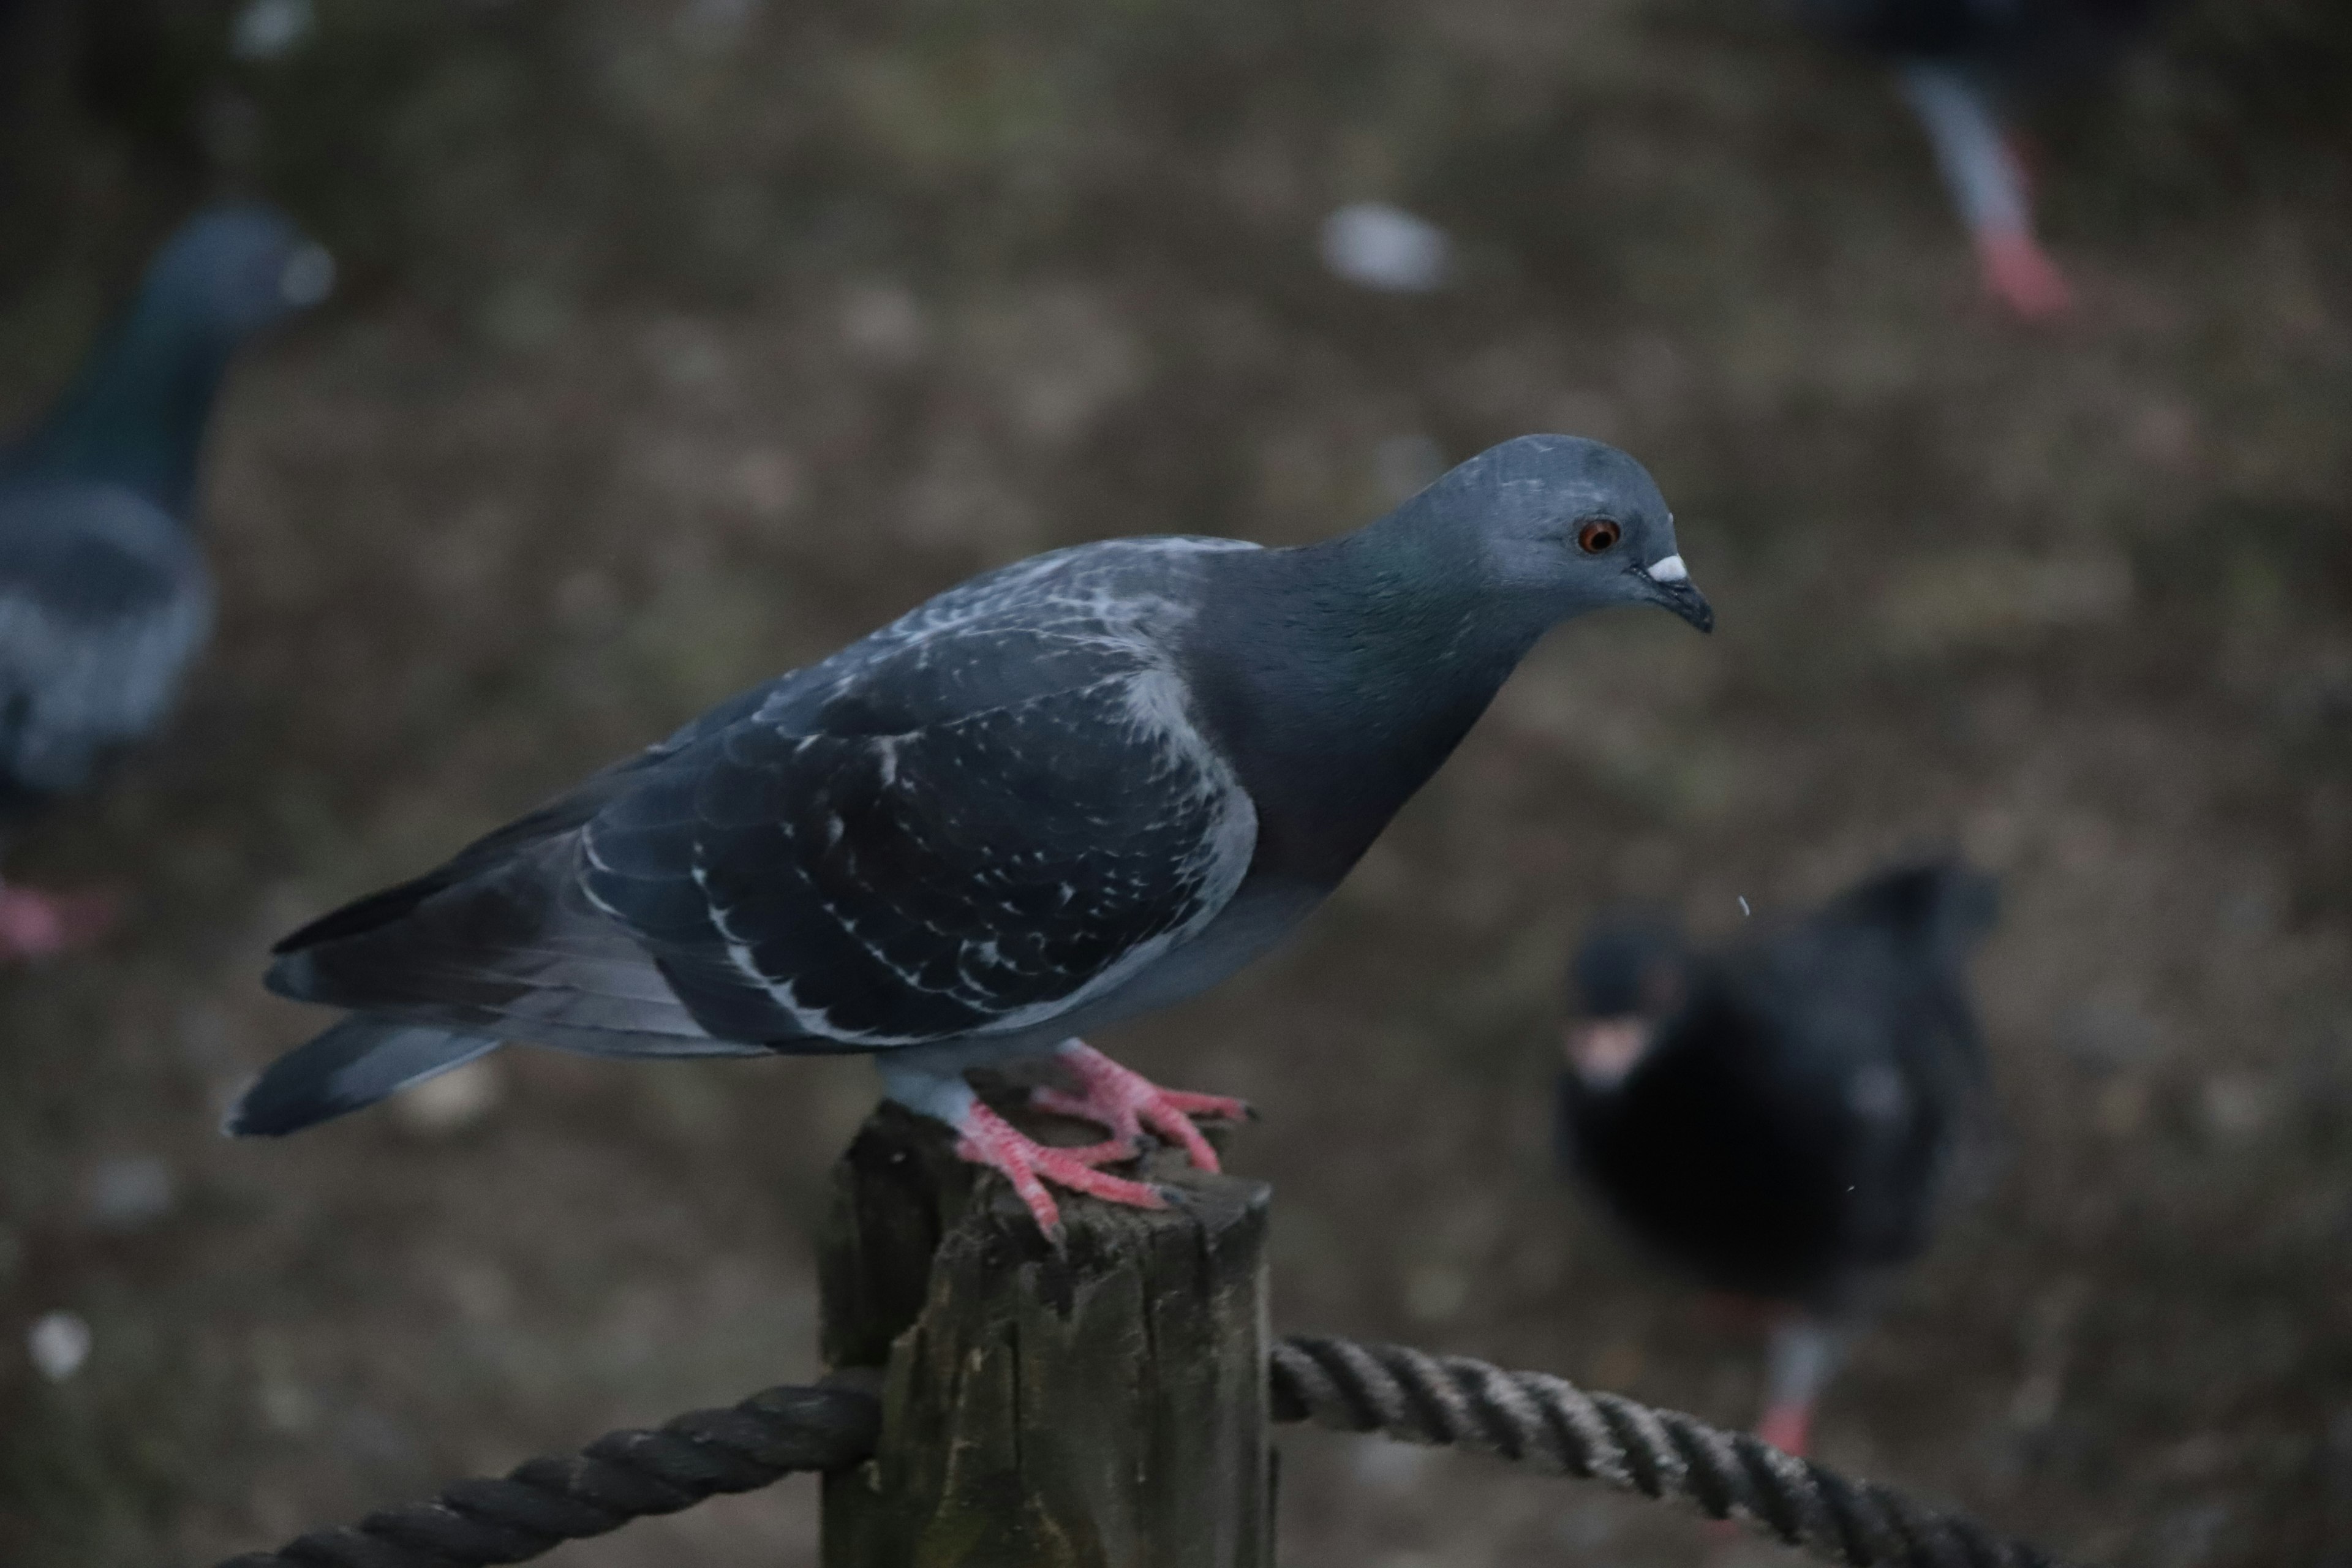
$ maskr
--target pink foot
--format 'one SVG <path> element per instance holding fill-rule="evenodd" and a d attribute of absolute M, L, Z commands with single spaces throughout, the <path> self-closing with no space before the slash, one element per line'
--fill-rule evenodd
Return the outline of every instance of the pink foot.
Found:
<path fill-rule="evenodd" d="M 1032 1141 L 976 1099 L 955 1125 L 961 1136 L 956 1152 L 961 1158 L 1003 1174 L 1048 1238 L 1058 1247 L 1065 1236 L 1057 1205 L 1046 1187 L 1047 1183 L 1117 1204 L 1146 1209 L 1166 1208 L 1168 1200 L 1151 1184 L 1110 1175 L 1096 1168 L 1099 1164 L 1135 1156 L 1133 1143 L 1116 1140 L 1079 1149 L 1055 1148 Z"/>
<path fill-rule="evenodd" d="M 100 893 L 47 894 L 25 888 L 0 888 L 0 961 L 46 959 L 93 942 L 113 926 L 118 911 L 114 899 Z"/>
<path fill-rule="evenodd" d="M 1809 1446 L 1812 1407 L 1810 1401 L 1791 1401 L 1769 1406 L 1757 1428 L 1757 1436 L 1766 1443 L 1795 1457 L 1804 1458 Z"/>
<path fill-rule="evenodd" d="M 2067 313 L 2073 303 L 2072 289 L 2052 258 L 2027 232 L 1990 232 L 1978 236 L 1977 247 L 1986 289 L 2024 321 L 2045 321 Z"/>
<path fill-rule="evenodd" d="M 1097 1122 L 1111 1131 L 1113 1144 L 1134 1145 L 1147 1128 L 1183 1149 L 1193 1167 L 1213 1173 L 1222 1169 L 1214 1151 L 1190 1119 L 1196 1115 L 1233 1121 L 1246 1120 L 1251 1113 L 1248 1105 L 1238 1099 L 1161 1089 L 1078 1040 L 1071 1040 L 1060 1048 L 1059 1057 L 1079 1081 L 1079 1094 L 1045 1088 L 1032 1090 L 1032 1103 L 1043 1110 Z"/>

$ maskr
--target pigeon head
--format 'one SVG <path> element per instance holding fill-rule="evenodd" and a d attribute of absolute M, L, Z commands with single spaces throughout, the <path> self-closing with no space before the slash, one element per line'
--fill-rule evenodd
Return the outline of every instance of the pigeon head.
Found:
<path fill-rule="evenodd" d="M 322 300 L 331 289 L 335 267 L 327 250 L 306 238 L 285 216 L 263 205 L 237 203 L 210 206 L 184 224 L 165 244 L 150 267 L 145 290 L 149 298 L 224 339 L 234 340 L 266 328 Z"/>
<path fill-rule="evenodd" d="M 1494 447 L 1441 477 L 1410 504 L 1472 521 L 1485 574 L 1493 584 L 1532 602 L 1549 622 L 1614 605 L 1654 605 L 1668 609 L 1703 632 L 1713 629 L 1713 610 L 1692 584 L 1675 542 L 1672 515 L 1648 471 L 1628 455 L 1602 443 L 1560 435 L 1529 435 Z"/>
<path fill-rule="evenodd" d="M 1571 1004 L 1585 1016 L 1606 1018 L 1638 1015 L 1663 1016 L 1680 1003 L 1686 952 L 1678 929 L 1664 920 L 1653 917 L 1627 916 L 1604 923 L 1592 931 L 1578 950 L 1568 978 Z"/>
<path fill-rule="evenodd" d="M 1581 1089 L 1600 1094 L 1620 1085 L 1656 1043 L 1660 1025 L 1681 1005 L 1686 990 L 1685 952 L 1678 929 L 1661 919 L 1629 917 L 1601 926 L 1588 937 L 1574 957 L 1569 977 L 1570 1008 L 1577 1016 L 1563 1031 L 1562 1050 L 1570 1079 Z"/>

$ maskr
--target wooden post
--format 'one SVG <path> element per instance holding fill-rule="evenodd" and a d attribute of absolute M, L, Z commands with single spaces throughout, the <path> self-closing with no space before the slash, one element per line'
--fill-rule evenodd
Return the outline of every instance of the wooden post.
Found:
<path fill-rule="evenodd" d="M 824 1359 L 836 1370 L 881 1369 L 885 1421 L 876 1458 L 824 1479 L 823 1564 L 840 1568 L 1274 1568 L 1268 1408 L 1265 1184 L 1193 1172 L 1164 1151 L 1146 1163 L 1149 1178 L 1182 1190 L 1181 1206 L 1150 1213 L 1062 1195 L 1067 1247 L 1057 1256 L 1003 1183 L 954 1158 L 946 1130 L 887 1103 L 866 1124 L 835 1169 L 834 1209 L 821 1249 Z"/>

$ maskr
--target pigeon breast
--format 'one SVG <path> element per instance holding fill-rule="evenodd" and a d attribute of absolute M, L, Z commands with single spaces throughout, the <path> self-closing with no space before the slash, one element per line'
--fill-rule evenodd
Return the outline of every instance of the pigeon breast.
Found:
<path fill-rule="evenodd" d="M 160 508 L 126 489 L 101 484 L 24 480 L 0 484 L 0 774 L 14 792 L 32 796 L 69 791 L 82 784 L 103 754 L 144 735 L 165 717 L 186 667 L 209 636 L 214 600 L 200 554 L 187 532 Z"/>

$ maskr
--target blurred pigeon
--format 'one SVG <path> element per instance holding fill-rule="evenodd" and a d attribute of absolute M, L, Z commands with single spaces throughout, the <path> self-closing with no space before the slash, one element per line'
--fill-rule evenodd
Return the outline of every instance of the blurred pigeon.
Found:
<path fill-rule="evenodd" d="M 1528 648 L 1552 624 L 1612 604 L 1658 604 L 1705 630 L 1712 616 L 1682 564 L 1666 506 L 1644 469 L 1616 449 L 1570 437 L 1531 436 L 1488 450 L 1354 534 L 1294 550 L 1210 538 L 1116 539 L 1036 556 L 955 587 L 826 659 L 749 690 L 422 877 L 329 914 L 282 942 L 268 982 L 279 994 L 353 1011 L 268 1069 L 230 1114 L 231 1133 L 281 1134 L 367 1104 L 515 1038 L 619 1057 L 871 1052 L 889 1097 L 956 1129 L 964 1158 L 1003 1172 L 1050 1236 L 1059 1221 L 1046 1182 L 1133 1205 L 1158 1206 L 1156 1189 L 1097 1168 L 1130 1156 L 1147 1127 L 1216 1167 L 1189 1115 L 1237 1113 L 1238 1101 L 1162 1090 L 1084 1046 L 1080 1034 L 1197 994 L 1268 950 L 1330 891 L 1400 806 L 1444 760 Z M 965 1070 L 1019 1058 L 1056 1058 L 1074 1091 L 1043 1090 L 1045 1107 L 1101 1122 L 1112 1137 L 1087 1150 L 1049 1149 L 1022 1135 L 972 1095 Z"/>
<path fill-rule="evenodd" d="M 1339 207 L 1327 217 L 1319 234 L 1319 250 L 1328 268 L 1343 279 L 1370 289 L 1391 292 L 1429 292 L 1443 286 L 1451 271 L 1453 243 L 1444 230 L 1413 214 L 1382 203 L 1357 203 Z"/>
<path fill-rule="evenodd" d="M 184 669 L 208 637 L 213 592 L 193 523 L 200 447 L 216 390 L 233 352 L 245 338 L 322 297 L 331 282 L 331 261 L 275 211 L 235 204 L 205 210 L 175 232 L 151 265 L 134 303 L 47 416 L 16 445 L 0 449 L 0 808 L 13 813 L 84 786 L 107 753 L 150 732 L 167 714 Z M 0 888 L 0 958 L 52 953 L 104 925 L 104 900 Z"/>
<path fill-rule="evenodd" d="M 1993 882 L 1957 864 L 1938 862 L 1881 872 L 1789 930 L 1722 953 L 1691 953 L 1670 925 L 1627 918 L 1602 924 L 1587 938 L 1571 972 L 1581 1016 L 1567 1029 L 1557 1121 L 1564 1157 L 1639 1238 L 1715 1289 L 1764 1301 L 1774 1315 L 1763 1437 L 1790 1453 L 1804 1451 L 1814 1399 L 1832 1369 L 1843 1329 L 1880 1279 L 1921 1253 L 1990 1110 L 1986 1069 L 1966 984 L 1967 953 L 1994 918 Z"/>
<path fill-rule="evenodd" d="M 2101 70 L 2153 18 L 2163 0 L 1799 0 L 1814 24 L 1843 40 L 1893 59 L 1905 95 L 1923 125 L 1952 200 L 1973 238 L 1986 288 L 2021 318 L 2039 321 L 2063 313 L 2072 304 L 2068 283 L 2035 237 L 2029 172 L 2006 126 L 2017 101 Z"/>

